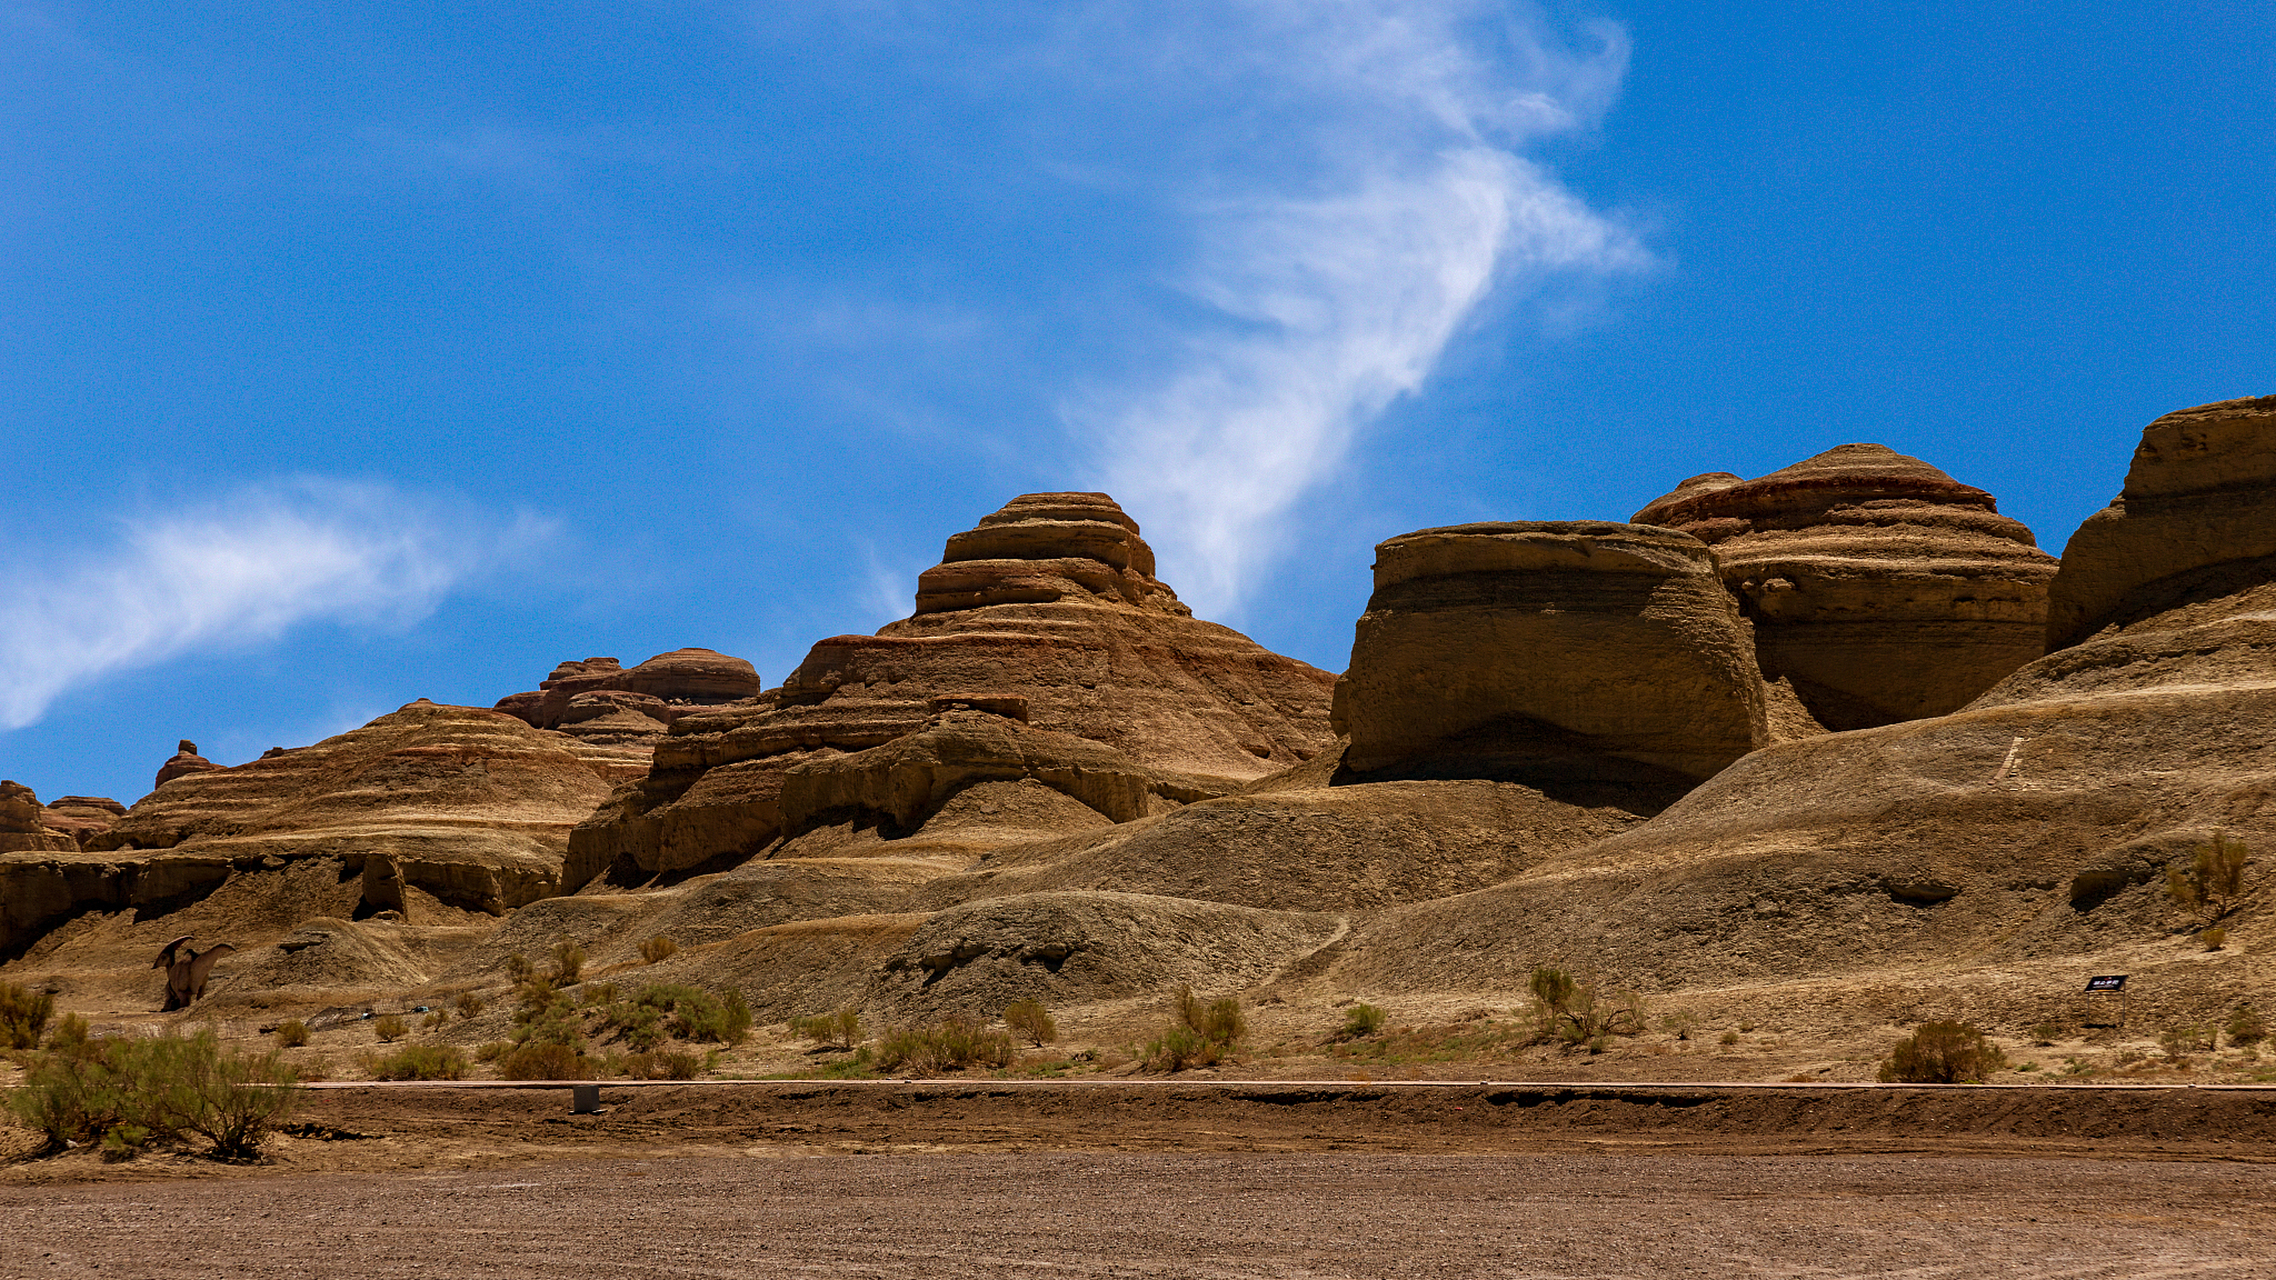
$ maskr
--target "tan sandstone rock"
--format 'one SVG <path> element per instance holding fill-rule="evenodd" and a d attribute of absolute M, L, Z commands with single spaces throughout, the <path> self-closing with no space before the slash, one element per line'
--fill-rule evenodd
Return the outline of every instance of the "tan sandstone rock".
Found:
<path fill-rule="evenodd" d="M 1712 546 L 1726 584 L 1753 621 L 1758 661 L 1766 679 L 1788 683 L 1817 722 L 1834 729 L 1856 728 L 1953 712 L 2042 651 L 2048 585 L 2057 567 L 2020 522 L 1998 515 L 1993 497 L 1925 463 L 1875 444 L 1849 444 L 1751 481 L 1724 472 L 1694 477 L 1634 515 L 1635 522 L 1684 530 Z"/>
<path fill-rule="evenodd" d="M 2081 966 L 2061 959 L 2118 952 L 2127 966 L 2210 969 L 2222 960 L 2182 933 L 2187 918 L 2164 895 L 2164 873 L 2220 831 L 2260 855 L 2276 843 L 2276 559 L 2231 560 L 2176 591 L 2174 574 L 2143 571 L 2128 579 L 2147 585 L 2112 591 L 2096 580 L 2114 563 L 2143 564 L 2137 558 L 2065 560 L 2053 591 L 2058 600 L 2111 602 L 2075 616 L 2107 620 L 2090 638 L 2029 663 L 1957 713 L 1773 745 L 1738 762 L 1647 823 L 1544 860 L 1504 884 L 1455 898 L 1396 908 L 1366 926 L 1338 970 L 1343 981 L 1457 989 L 1517 981 L 1546 957 L 1657 991 L 1705 984 L 1878 982 L 1889 1009 L 1954 1007 L 1914 999 L 1968 972 L 2054 972 L 2002 1014 L 2036 1000 L 2039 1018 L 2068 1007 Z M 2237 455 L 2193 457 L 2199 475 L 2247 475 L 2276 452 L 2276 417 L 2248 433 L 2230 413 L 2201 450 Z M 2188 515 L 2206 548 L 2252 548 L 2267 509 L 2250 489 Z M 2164 418 L 2147 432 L 2136 475 L 2170 464 L 2176 433 Z M 2152 540 L 2156 524 L 2125 528 L 2136 516 L 2131 498 L 2123 515 L 2098 515 L 2104 538 Z"/>
<path fill-rule="evenodd" d="M 2247 563 L 2276 555 L 2276 396 L 2223 401 L 2166 414 L 2146 427 L 2119 497 L 2081 526 L 2065 549 L 2065 572 L 2056 579 L 2046 630 L 2049 651 L 2070 645 L 2104 627 L 2167 608 L 2221 586 L 2206 582 L 2230 565 L 2247 579 L 2261 574 Z"/>
<path fill-rule="evenodd" d="M 1680 786 L 1709 776 L 1769 739 L 1764 692 L 1747 630 L 1706 546 L 1682 532 L 1607 522 L 1516 522 L 1425 529 L 1378 544 L 1374 593 L 1357 627 L 1350 668 L 1336 689 L 1337 727 L 1351 735 L 1345 763 L 1361 775 L 1433 762 L 1450 776 L 1595 777 L 1623 767 L 1642 786 L 1657 778 Z"/>
<path fill-rule="evenodd" d="M 0 851 L 39 851 L 77 849 L 77 842 L 66 832 L 52 828 L 45 821 L 45 814 L 32 789 L 14 781 L 0 781 Z"/>
<path fill-rule="evenodd" d="M 580 755 L 621 781 L 644 776 L 654 747 L 675 719 L 692 710 L 734 702 L 761 693 L 764 684 L 748 661 L 700 648 L 685 648 L 653 657 L 627 670 L 613 656 L 561 662 L 538 690 L 510 695 L 495 707 L 538 728 L 563 732 L 579 744 Z"/>
<path fill-rule="evenodd" d="M 126 811 L 126 806 L 108 797 L 65 796 L 45 805 L 41 820 L 48 828 L 68 834 L 82 847 L 113 826 Z"/>
<path fill-rule="evenodd" d="M 1332 676 L 1262 648 L 1229 628 L 1197 620 L 1152 573 L 1153 559 L 1134 522 L 1103 494 L 1025 494 L 948 543 L 942 564 L 920 576 L 915 615 L 869 636 L 839 636 L 819 642 L 782 687 L 738 704 L 678 716 L 642 783 L 622 790 L 572 837 L 571 882 L 612 866 L 645 875 L 749 857 L 831 807 L 867 806 L 902 829 L 924 822 L 905 779 L 923 774 L 924 805 L 944 803 L 958 786 L 1032 776 L 1117 816 L 1146 801 L 1128 799 L 1134 785 L 1166 805 L 1224 791 L 1330 748 L 1326 711 Z M 877 750 L 924 731 L 927 743 Z"/>
<path fill-rule="evenodd" d="M 154 915 L 213 891 L 231 879 L 314 859 L 331 860 L 345 875 L 361 872 L 369 860 L 386 859 L 404 887 L 387 906 L 399 907 L 411 888 L 453 908 L 496 914 L 558 891 L 567 831 L 607 795 L 609 782 L 560 738 L 488 709 L 442 706 L 421 700 L 344 735 L 230 768 L 198 772 L 169 780 L 81 851 L 65 836 L 65 851 L 0 856 L 0 876 L 7 876 L 5 948 L 74 911 L 132 908 Z"/>

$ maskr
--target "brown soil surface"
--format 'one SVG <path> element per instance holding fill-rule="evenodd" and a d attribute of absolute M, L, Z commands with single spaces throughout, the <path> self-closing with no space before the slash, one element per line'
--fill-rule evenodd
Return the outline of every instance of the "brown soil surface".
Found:
<path fill-rule="evenodd" d="M 1458 1275 L 1591 1277 L 1702 1274 L 1761 1276 L 2247 1277 L 2272 1274 L 2266 1246 L 2276 1222 L 2276 1177 L 2266 1165 L 2023 1158 L 1510 1154 L 904 1151 L 863 1155 L 757 1145 L 738 1152 L 561 1160 L 512 1171 L 452 1169 L 101 1185 L 0 1187 L 0 1277 L 125 1276 L 919 1276 L 1280 1277 Z"/>

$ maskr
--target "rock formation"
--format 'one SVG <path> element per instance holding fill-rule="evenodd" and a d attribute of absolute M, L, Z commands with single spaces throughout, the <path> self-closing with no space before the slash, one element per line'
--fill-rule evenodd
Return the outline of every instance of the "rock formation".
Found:
<path fill-rule="evenodd" d="M 2178 604 L 2192 596 L 2221 595 L 2227 579 L 2266 577 L 2266 567 L 2254 563 L 2276 555 L 2276 395 L 2213 403 L 2164 415 L 2146 427 L 2119 497 L 2082 525 L 2065 549 L 2065 573 L 2057 578 L 2045 632 L 2049 651 L 2073 644 L 2102 628 Z"/>
<path fill-rule="evenodd" d="M 33 852 L 77 849 L 77 841 L 69 834 L 45 823 L 45 814 L 32 789 L 14 781 L 0 781 L 0 852 Z"/>
<path fill-rule="evenodd" d="M 16 947 L 45 925 L 81 910 L 135 908 L 150 916 L 198 899 L 237 875 L 273 870 L 306 860 L 325 860 L 343 881 L 382 858 L 422 901 L 458 910 L 499 913 L 557 891 L 568 830 L 608 794 L 608 781 L 562 739 L 492 710 L 438 705 L 421 700 L 344 735 L 238 766 L 178 776 L 138 803 L 82 852 L 68 836 L 45 852 L 0 855 L 0 949 Z"/>
<path fill-rule="evenodd" d="M 223 767 L 199 755 L 196 744 L 187 739 L 179 741 L 177 753 L 162 764 L 156 775 L 154 787 L 162 786 L 175 778 L 219 770 Z"/>
<path fill-rule="evenodd" d="M 1476 524 L 1418 531 L 1378 544 L 1374 593 L 1357 627 L 1350 669 L 1336 689 L 1337 728 L 1351 736 L 1344 763 L 1363 775 L 1394 768 L 1436 767 L 1438 776 L 1498 776 L 1575 780 L 1622 772 L 1634 779 L 1701 780 L 1768 740 L 1764 692 L 1745 623 L 1721 583 L 1708 547 L 1682 532 L 1606 522 Z"/>
<path fill-rule="evenodd" d="M 572 838 L 570 882 L 612 866 L 643 875 L 754 855 L 799 822 L 834 807 L 853 812 L 889 796 L 869 817 L 904 831 L 963 784 L 1034 777 L 1114 816 L 1221 792 L 1331 747 L 1326 711 L 1332 676 L 1262 648 L 1229 628 L 1197 620 L 1153 574 L 1153 558 L 1135 523 L 1105 494 L 1025 494 L 948 542 L 943 563 L 920 576 L 915 615 L 869 636 L 840 636 L 818 642 L 783 686 L 741 703 L 677 717 L 645 780 L 621 792 Z M 897 779 L 925 775 L 923 804 L 906 803 L 912 781 L 866 782 L 855 776 L 872 767 Z M 887 747 L 922 731 L 935 746 Z"/>
<path fill-rule="evenodd" d="M 70 835 L 80 847 L 84 847 L 97 836 L 111 828 L 126 811 L 126 806 L 108 797 L 63 796 L 45 806 L 41 820 L 48 828 Z"/>
<path fill-rule="evenodd" d="M 537 690 L 511 695 L 498 702 L 495 707 L 540 729 L 557 730 L 577 740 L 586 758 L 628 779 L 645 773 L 652 750 L 675 719 L 691 710 L 734 702 L 761 693 L 764 684 L 748 661 L 699 648 L 686 648 L 655 656 L 627 671 L 612 656 L 561 662 Z"/>
<path fill-rule="evenodd" d="M 2042 651 L 2048 586 L 2057 566 L 2020 522 L 1998 515 L 1992 494 L 1957 482 L 1928 464 L 1874 444 L 1849 444 L 1751 481 L 1723 472 L 1694 477 L 1634 515 L 1635 522 L 1682 530 L 1713 546 L 1725 583 L 1753 621 L 1758 661 L 1766 679 L 1787 682 L 1817 721 L 1831 729 L 1857 728 L 1953 712 Z"/>
<path fill-rule="evenodd" d="M 1365 930 L 1343 972 L 1348 981 L 1455 986 L 1515 981 L 1547 954 L 1659 989 L 1709 982 L 1819 981 L 1926 966 L 1946 981 L 1964 967 L 2043 966 L 2116 944 L 2137 948 L 2126 965 L 2181 972 L 2206 953 L 2175 934 L 2177 910 L 2164 897 L 2164 874 L 2219 832 L 2260 852 L 2276 841 L 2276 568 L 2266 516 L 2276 504 L 2276 419 L 2259 400 L 2160 418 L 2147 430 L 2123 507 L 2091 518 L 2084 557 L 2066 557 L 2050 591 L 2086 638 L 2025 665 L 1958 713 L 1775 745 L 1746 757 L 1647 823 L 1545 861 L 1500 887 L 1396 910 Z M 2185 512 L 2192 556 L 2176 553 L 2158 522 L 2174 509 L 2131 497 L 2177 490 L 2222 494 Z M 2221 491 L 2205 477 L 2261 477 Z M 2160 488 L 2177 463 L 2195 472 Z M 2045 981 L 2072 982 L 2073 962 Z"/>

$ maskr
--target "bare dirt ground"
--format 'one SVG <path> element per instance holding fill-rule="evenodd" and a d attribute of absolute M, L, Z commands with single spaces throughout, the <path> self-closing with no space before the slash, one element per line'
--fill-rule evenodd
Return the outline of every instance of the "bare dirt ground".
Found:
<path fill-rule="evenodd" d="M 742 1154 L 552 1162 L 517 1171 L 430 1171 L 0 1190 L 0 1276 L 531 1276 L 1192 1277 L 1559 1276 L 2245 1277 L 2275 1275 L 2276 1181 L 2267 1165 L 1985 1158 L 1742 1157 L 1667 1155 L 1496 1155 L 902 1152 L 863 1156 L 763 1147 Z"/>
<path fill-rule="evenodd" d="M 572 1116 L 564 1089 L 355 1087 L 313 1091 L 263 1163 L 232 1167 L 181 1154 L 107 1165 L 84 1151 L 0 1166 L 0 1278 L 82 1276 L 1275 1276 L 2276 1276 L 2276 1089 L 1900 1088 L 946 1081 L 601 1086 L 602 1113 Z M 29 1135 L 4 1135 L 20 1158 Z"/>

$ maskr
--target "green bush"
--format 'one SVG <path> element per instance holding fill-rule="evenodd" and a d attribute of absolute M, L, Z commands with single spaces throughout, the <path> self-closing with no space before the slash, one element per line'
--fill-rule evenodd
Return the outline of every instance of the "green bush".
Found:
<path fill-rule="evenodd" d="M 1336 1039 L 1347 1041 L 1373 1035 L 1381 1031 L 1387 1019 L 1387 1014 L 1383 1009 L 1365 1002 L 1358 1002 L 1349 1008 L 1343 1025 L 1337 1034 Z"/>
<path fill-rule="evenodd" d="M 675 940 L 665 935 L 657 935 L 642 942 L 638 949 L 643 962 L 651 965 L 658 963 L 676 953 L 679 948 Z"/>
<path fill-rule="evenodd" d="M 1142 1065 L 1148 1068 L 1175 1072 L 1191 1066 L 1213 1065 L 1228 1055 L 1236 1041 L 1248 1031 L 1238 1000 L 1229 996 L 1206 1002 L 1194 995 L 1189 986 L 1181 985 L 1172 1000 L 1173 1023 L 1162 1035 L 1147 1043 Z"/>
<path fill-rule="evenodd" d="M 143 1147 L 195 1134 L 209 1140 L 214 1156 L 233 1159 L 253 1156 L 268 1132 L 291 1110 L 293 1074 L 273 1050 L 253 1056 L 223 1051 L 209 1028 L 188 1037 L 170 1035 L 148 1038 L 86 1038 L 84 1021 L 78 1021 L 77 1035 L 63 1037 L 34 1063 L 7 1103 L 22 1122 L 43 1135 L 51 1151 L 73 1142 L 99 1143 L 108 1155 L 129 1155 Z"/>
<path fill-rule="evenodd" d="M 889 1029 L 878 1048 L 878 1069 L 888 1072 L 905 1071 L 918 1076 L 973 1066 L 1002 1068 L 1010 1065 L 1017 1052 L 1009 1032 L 987 1030 L 965 1019 L 952 1017 L 929 1026 Z"/>
<path fill-rule="evenodd" d="M 834 1044 L 843 1049 L 851 1049 L 861 1039 L 862 1021 L 858 1008 L 848 1003 L 831 1012 L 792 1018 L 788 1024 L 793 1033 L 818 1045 Z"/>
<path fill-rule="evenodd" d="M 1877 1075 L 1882 1082 L 1925 1083 L 1979 1082 L 2006 1064 L 2004 1054 L 1973 1025 L 1950 1021 L 1934 1021 L 1921 1024 L 1912 1035 L 1899 1042 Z"/>
<path fill-rule="evenodd" d="M 375 1080 L 401 1080 L 462 1079 L 468 1068 L 467 1060 L 461 1051 L 451 1046 L 413 1044 L 387 1057 L 369 1058 L 364 1064 L 367 1071 Z"/>
<path fill-rule="evenodd" d="M 44 1029 L 53 1014 L 54 1003 L 52 994 L 0 982 L 0 1048 L 28 1050 L 37 1048 Z"/>
<path fill-rule="evenodd" d="M 474 1052 L 477 1061 L 485 1064 L 494 1063 L 514 1048 L 510 1041 L 490 1041 L 479 1045 Z"/>
<path fill-rule="evenodd" d="M 1175 1010 L 1182 1024 L 1213 1044 L 1229 1047 L 1246 1033 L 1247 1027 L 1238 999 L 1231 997 L 1223 997 L 1205 1003 L 1193 994 L 1189 986 L 1181 985 L 1175 999 Z"/>
<path fill-rule="evenodd" d="M 483 1011 L 484 1003 L 477 995 L 470 991 L 459 994 L 455 1003 L 456 1011 L 461 1020 L 472 1019 Z"/>
<path fill-rule="evenodd" d="M 290 1019 L 278 1025 L 276 1032 L 278 1045 L 284 1048 L 295 1048 L 304 1046 L 310 1042 L 310 1032 L 304 1021 L 297 1019 Z"/>
<path fill-rule="evenodd" d="M 1056 1023 L 1040 1000 L 1029 998 L 1014 1003 L 1003 1010 L 1002 1018 L 1010 1032 L 1038 1048 L 1057 1039 Z"/>
<path fill-rule="evenodd" d="M 374 1025 L 374 1032 L 382 1042 L 391 1043 L 407 1033 L 408 1028 L 400 1016 L 388 1015 L 379 1019 Z"/>
<path fill-rule="evenodd" d="M 1147 1043 L 1141 1065 L 1147 1069 L 1175 1072 L 1194 1066 L 1211 1066 L 1222 1060 L 1228 1047 L 1210 1039 L 1191 1027 L 1181 1023 L 1172 1025 L 1161 1036 Z"/>
<path fill-rule="evenodd" d="M 663 1079 L 676 1080 L 694 1079 L 703 1068 L 703 1060 L 693 1053 L 676 1050 L 663 1050 L 652 1053 L 637 1053 L 626 1057 L 620 1065 L 628 1078 L 643 1080 Z"/>
<path fill-rule="evenodd" d="M 529 981 L 537 975 L 534 964 L 522 953 L 517 952 L 509 955 L 503 964 L 511 981 L 518 986 Z"/>

